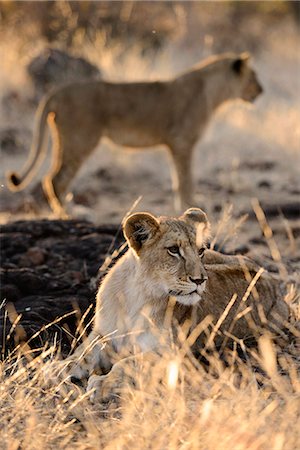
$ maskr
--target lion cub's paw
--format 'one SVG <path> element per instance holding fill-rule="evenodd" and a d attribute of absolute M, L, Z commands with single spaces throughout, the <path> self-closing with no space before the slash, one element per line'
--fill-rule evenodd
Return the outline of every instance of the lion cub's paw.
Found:
<path fill-rule="evenodd" d="M 49 361 L 44 365 L 43 370 L 43 374 L 44 382 L 48 387 L 52 386 L 57 385 L 61 383 L 67 383 L 71 382 L 77 384 L 77 385 L 81 384 L 81 381 L 88 378 L 88 369 L 81 366 L 74 361 L 70 360 L 57 360 L 55 361 Z"/>
<path fill-rule="evenodd" d="M 87 388 L 87 392 L 89 392 L 89 396 L 91 403 L 106 401 L 108 400 L 111 394 L 110 389 L 111 386 L 109 382 L 109 375 L 91 375 L 88 380 Z"/>
<path fill-rule="evenodd" d="M 69 377 L 69 378 L 73 383 L 78 384 L 83 380 L 87 380 L 89 373 L 88 367 L 83 367 L 83 366 L 76 363 L 74 363 L 71 368 L 70 368 L 68 373 Z"/>

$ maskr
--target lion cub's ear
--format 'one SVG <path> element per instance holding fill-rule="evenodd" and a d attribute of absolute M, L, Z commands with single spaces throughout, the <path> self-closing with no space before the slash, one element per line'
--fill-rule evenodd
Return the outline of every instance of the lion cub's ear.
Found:
<path fill-rule="evenodd" d="M 159 223 L 156 218 L 152 215 L 148 213 L 135 213 L 128 217 L 124 223 L 123 228 L 124 234 L 129 244 L 136 252 L 138 254 L 144 243 L 152 239 L 159 229 Z"/>
<path fill-rule="evenodd" d="M 241 74 L 247 62 L 250 58 L 250 54 L 248 52 L 244 52 L 240 54 L 238 58 L 233 61 L 232 66 L 233 71 L 237 73 L 237 74 Z"/>
<path fill-rule="evenodd" d="M 210 235 L 210 223 L 208 220 L 206 213 L 199 208 L 190 208 L 184 212 L 181 218 L 186 222 L 191 224 L 191 225 L 195 226 L 196 230 L 196 235 L 197 245 L 201 246 L 206 242 Z"/>

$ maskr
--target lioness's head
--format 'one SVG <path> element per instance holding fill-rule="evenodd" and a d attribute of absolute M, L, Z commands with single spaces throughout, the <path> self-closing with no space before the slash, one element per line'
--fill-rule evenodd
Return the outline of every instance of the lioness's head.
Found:
<path fill-rule="evenodd" d="M 257 96 L 263 92 L 263 89 L 257 78 L 255 71 L 251 67 L 249 63 L 250 55 L 247 53 L 242 53 L 236 57 L 232 57 L 230 64 L 235 80 L 237 91 L 237 96 L 248 102 L 253 102 L 257 97 Z"/>
<path fill-rule="evenodd" d="M 199 301 L 205 289 L 207 275 L 202 260 L 209 233 L 209 224 L 206 214 L 199 208 L 189 208 L 180 218 L 156 217 L 148 213 L 136 213 L 128 217 L 124 224 L 124 233 L 130 247 L 139 265 L 139 272 L 145 274 L 145 281 L 149 290 L 153 292 L 153 298 L 158 299 L 173 296 L 180 303 L 187 305 L 193 305 Z"/>

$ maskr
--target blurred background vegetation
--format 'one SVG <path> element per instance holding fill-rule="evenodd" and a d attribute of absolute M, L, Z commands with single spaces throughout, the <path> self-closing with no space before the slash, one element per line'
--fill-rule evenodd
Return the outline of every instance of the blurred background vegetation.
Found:
<path fill-rule="evenodd" d="M 31 39 L 42 36 L 49 44 L 57 43 L 67 48 L 71 48 L 84 40 L 93 42 L 100 31 L 103 36 L 103 40 L 107 46 L 116 41 L 139 41 L 143 50 L 156 50 L 162 47 L 168 39 L 178 37 L 186 30 L 198 25 L 193 37 L 203 41 L 207 28 L 211 28 L 211 33 L 218 32 L 224 34 L 228 32 L 241 35 L 247 34 L 249 38 L 254 38 L 258 31 L 256 23 L 259 17 L 264 24 L 276 23 L 287 15 L 293 15 L 295 20 L 299 22 L 300 18 L 299 1 L 210 1 L 206 2 L 200 1 L 88 1 L 0 1 L 0 8 L 1 28 L 13 28 L 26 39 Z"/>
<path fill-rule="evenodd" d="M 0 184 L 3 188 L 0 209 L 0 221 L 5 220 L 16 211 L 20 195 L 11 194 L 6 188 L 5 171 L 20 169 L 26 160 L 31 143 L 35 111 L 41 96 L 56 84 L 80 78 L 102 78 L 112 81 L 150 80 L 167 78 L 189 68 L 200 60 L 210 55 L 227 51 L 249 51 L 253 55 L 252 63 L 264 88 L 264 93 L 252 109 L 237 103 L 217 113 L 200 144 L 201 151 L 195 153 L 195 175 L 198 180 L 199 192 L 205 194 L 205 209 L 213 211 L 226 201 L 236 203 L 241 211 L 248 207 L 249 198 L 259 196 L 269 198 L 269 191 L 265 186 L 276 190 L 281 197 L 285 191 L 288 196 L 298 177 L 295 159 L 299 153 L 300 75 L 299 41 L 300 35 L 300 1 L 82 1 L 0 1 L 0 149 L 3 156 L 0 169 Z M 158 157 L 157 150 L 134 153 L 116 150 L 114 146 L 102 143 L 79 173 L 73 189 L 78 202 L 93 207 L 101 220 L 118 221 L 140 194 L 145 202 L 140 206 L 156 213 L 168 213 L 171 201 L 169 166 L 163 149 Z M 258 170 L 254 181 L 253 168 L 246 173 L 245 167 L 249 167 L 249 159 L 273 166 L 267 181 L 265 171 Z M 204 182 L 203 175 L 218 182 L 220 186 L 216 192 L 209 190 L 210 181 Z M 10 213 L 1 219 L 1 210 Z M 298 187 L 292 190 L 297 196 Z M 200 195 L 199 204 L 203 202 Z"/>

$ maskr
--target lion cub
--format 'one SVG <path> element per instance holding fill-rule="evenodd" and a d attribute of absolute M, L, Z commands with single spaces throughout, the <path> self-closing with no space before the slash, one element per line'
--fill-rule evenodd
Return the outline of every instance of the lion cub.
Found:
<path fill-rule="evenodd" d="M 173 161 L 173 186 L 176 196 L 176 209 L 180 211 L 193 204 L 193 186 L 191 169 L 193 148 L 201 136 L 209 120 L 218 106 L 227 101 L 239 98 L 251 103 L 263 90 L 258 81 L 255 72 L 248 64 L 249 54 L 224 54 L 219 56 L 213 56 L 190 70 L 168 81 L 123 83 L 111 83 L 104 81 L 89 81 L 71 84 L 61 87 L 42 100 L 38 108 L 33 141 L 28 161 L 21 174 L 13 173 L 8 174 L 8 184 L 10 189 L 14 191 L 22 190 L 34 177 L 45 155 L 47 136 L 47 118 L 53 136 L 52 165 L 50 170 L 43 180 L 44 191 L 53 210 L 59 214 L 63 214 L 63 201 L 70 183 L 81 166 L 104 136 L 123 146 L 139 148 L 164 144 L 168 149 Z"/>
<path fill-rule="evenodd" d="M 213 338 L 208 338 L 217 346 L 224 342 L 228 335 L 242 340 L 259 335 L 263 329 L 276 330 L 282 329 L 284 321 L 289 318 L 289 308 L 283 297 L 279 283 L 250 260 L 244 257 L 224 255 L 206 248 L 209 231 L 209 223 L 206 215 L 201 209 L 189 208 L 180 218 L 156 217 L 148 213 L 136 213 L 126 219 L 123 228 L 129 247 L 127 252 L 120 258 L 104 279 L 98 291 L 93 330 L 88 338 L 88 343 L 82 344 L 68 360 L 72 367 L 72 376 L 77 379 L 89 379 L 88 388 L 102 389 L 104 381 L 115 375 L 124 358 L 146 353 L 152 355 L 162 354 L 164 350 L 179 333 L 180 326 L 189 323 L 190 334 L 204 320 L 208 321 L 207 327 L 203 327 L 192 347 L 193 353 L 201 350 L 207 341 L 207 337 L 218 323 L 218 330 Z M 172 305 L 172 312 L 170 321 L 165 319 L 169 315 L 170 301 Z M 222 322 L 217 322 L 224 315 Z"/>

